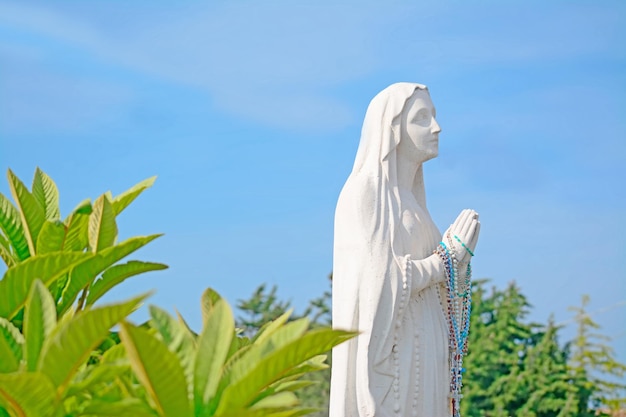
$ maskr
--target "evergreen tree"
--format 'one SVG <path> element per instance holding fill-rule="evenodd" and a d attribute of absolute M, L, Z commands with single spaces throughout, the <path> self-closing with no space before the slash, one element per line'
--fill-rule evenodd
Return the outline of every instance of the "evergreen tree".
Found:
<path fill-rule="evenodd" d="M 509 374 L 504 376 L 497 381 L 498 389 L 502 394 L 496 397 L 494 401 L 497 416 L 557 417 L 582 417 L 586 415 L 581 413 L 575 400 L 576 388 L 571 385 L 567 365 L 567 356 L 565 351 L 559 346 L 557 338 L 557 328 L 551 319 L 545 329 L 534 332 L 531 343 L 526 344 L 519 366 L 515 366 Z"/>
<path fill-rule="evenodd" d="M 520 370 L 528 346 L 533 342 L 533 331 L 538 325 L 526 324 L 524 320 L 529 311 L 530 304 L 514 283 L 510 284 L 503 292 L 493 287 L 488 295 L 484 289 L 485 281 L 477 281 L 474 285 L 473 296 L 473 307 L 470 331 L 469 350 L 464 363 L 468 372 L 464 375 L 463 384 L 464 400 L 461 402 L 464 416 L 474 417 L 508 415 L 505 410 L 514 410 L 522 406 L 526 401 L 518 393 L 510 391 L 509 386 L 503 383 L 503 378 Z M 496 413 L 499 408 L 503 414 Z"/>
<path fill-rule="evenodd" d="M 581 301 L 581 305 L 577 307 L 570 307 L 570 311 L 575 312 L 574 319 L 577 325 L 577 333 L 575 339 L 568 345 L 571 353 L 569 364 L 572 380 L 578 391 L 578 400 L 582 406 L 590 405 L 595 410 L 597 415 L 603 411 L 616 412 L 626 407 L 626 399 L 624 393 L 626 386 L 623 379 L 626 373 L 626 365 L 617 361 L 609 344 L 611 338 L 597 332 L 600 327 L 586 310 L 589 303 L 589 295 L 583 295 Z"/>
<path fill-rule="evenodd" d="M 241 330 L 242 335 L 249 337 L 254 336 L 264 324 L 277 318 L 283 314 L 291 308 L 291 303 L 288 301 L 280 301 L 276 295 L 277 287 L 275 284 L 268 293 L 266 290 L 266 285 L 262 283 L 248 300 L 238 300 L 236 305 L 238 310 L 244 314 L 238 316 L 236 322 L 237 328 Z M 299 317 L 292 315 L 291 319 L 294 320 Z"/>

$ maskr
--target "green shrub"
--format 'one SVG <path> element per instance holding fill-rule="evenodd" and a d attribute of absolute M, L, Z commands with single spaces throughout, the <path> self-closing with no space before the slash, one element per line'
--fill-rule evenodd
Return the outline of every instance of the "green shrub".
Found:
<path fill-rule="evenodd" d="M 175 318 L 154 305 L 150 307 L 150 322 L 137 327 L 128 321 L 128 316 L 142 304 L 147 294 L 123 302 L 95 307 L 96 302 L 111 289 L 128 278 L 145 272 L 167 268 L 164 264 L 132 260 L 119 262 L 160 235 L 140 236 L 117 242 L 116 217 L 143 191 L 152 185 L 154 178 L 143 181 L 116 197 L 106 192 L 92 203 L 85 199 L 63 222 L 60 217 L 57 186 L 38 168 L 30 191 L 9 169 L 9 183 L 15 205 L 0 193 L 0 256 L 8 267 L 0 282 L 0 416 L 58 417 L 65 416 L 153 416 L 288 417 L 305 415 L 315 410 L 299 407 L 294 391 L 309 385 L 306 374 L 327 368 L 323 353 L 355 334 L 326 327 L 310 330 L 307 318 L 288 322 L 289 312 L 264 326 L 251 338 L 238 336 L 230 306 L 210 288 L 202 296 L 203 328 L 199 336 L 192 332 L 181 317 Z M 119 324 L 119 334 L 111 329 Z"/>

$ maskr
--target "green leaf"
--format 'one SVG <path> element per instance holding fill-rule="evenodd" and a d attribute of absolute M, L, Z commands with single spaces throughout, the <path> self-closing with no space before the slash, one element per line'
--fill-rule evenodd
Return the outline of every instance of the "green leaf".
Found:
<path fill-rule="evenodd" d="M 31 254 L 35 254 L 37 238 L 45 219 L 45 214 L 44 209 L 17 176 L 9 169 L 8 174 L 9 184 L 12 195 L 19 211 L 21 221 L 28 247 Z"/>
<path fill-rule="evenodd" d="M 211 312 L 214 307 L 216 303 L 222 301 L 222 297 L 216 291 L 211 288 L 207 288 L 203 293 L 201 297 L 201 305 L 203 320 L 203 326 L 211 314 Z"/>
<path fill-rule="evenodd" d="M 11 202 L 0 192 L 0 227 L 4 232 L 13 249 L 18 260 L 22 260 L 27 259 L 30 255 L 28 244 L 22 224 L 19 212 Z"/>
<path fill-rule="evenodd" d="M 267 323 L 262 326 L 252 340 L 257 343 L 261 343 L 271 336 L 277 331 L 283 327 L 288 320 L 292 313 L 292 310 L 289 310 L 274 320 Z"/>
<path fill-rule="evenodd" d="M 154 412 L 138 399 L 134 398 L 124 398 L 115 402 L 99 400 L 90 400 L 81 415 L 92 417 L 153 417 L 155 416 Z"/>
<path fill-rule="evenodd" d="M 234 334 L 234 320 L 230 306 L 222 300 L 215 303 L 207 318 L 202 332 L 199 338 L 194 374 L 194 404 L 197 416 L 202 415 L 201 410 L 205 409 L 216 393 Z"/>
<path fill-rule="evenodd" d="M 115 197 L 112 201 L 113 210 L 117 216 L 138 196 L 146 189 L 152 186 L 156 179 L 156 175 L 152 177 L 147 179 L 140 182 L 124 192 Z"/>
<path fill-rule="evenodd" d="M 104 249 L 89 259 L 77 265 L 71 270 L 69 280 L 63 291 L 62 299 L 57 306 L 57 312 L 62 315 L 72 304 L 81 290 L 91 284 L 99 274 L 112 265 L 161 235 L 156 233 L 155 235 L 135 237 L 131 238 L 112 247 Z"/>
<path fill-rule="evenodd" d="M 272 390 L 276 393 L 286 391 L 294 392 L 303 388 L 313 385 L 317 384 L 319 382 L 307 380 L 297 380 L 284 382 L 280 381 L 280 382 L 272 386 Z"/>
<path fill-rule="evenodd" d="M 38 278 L 33 284 L 25 307 L 24 324 L 24 336 L 26 341 L 25 350 L 26 363 L 28 371 L 35 371 L 38 363 L 39 355 L 45 339 L 50 335 L 56 324 L 56 313 L 55 302 L 47 288 Z"/>
<path fill-rule="evenodd" d="M 2 233 L 0 233 L 0 256 L 6 264 L 7 268 L 11 268 L 13 266 L 17 263 L 17 259 L 14 257 L 10 248 L 10 245 Z"/>
<path fill-rule="evenodd" d="M 85 371 L 87 374 L 84 378 L 77 382 L 73 382 L 69 385 L 65 395 L 65 398 L 75 396 L 92 388 L 103 383 L 110 383 L 131 369 L 129 364 L 117 365 L 100 363 L 95 366 L 91 366 Z"/>
<path fill-rule="evenodd" d="M 268 396 L 257 402 L 251 407 L 252 409 L 275 408 L 282 408 L 293 407 L 299 404 L 298 399 L 294 393 L 289 391 L 285 391 L 269 396 Z"/>
<path fill-rule="evenodd" d="M 106 337 L 111 327 L 118 323 L 139 307 L 140 303 L 148 296 L 143 295 L 122 303 L 114 304 L 80 312 L 70 319 L 59 322 L 50 336 L 44 342 L 39 359 L 38 370 L 47 375 L 57 388 L 57 395 L 61 396 L 77 370 L 89 357 L 93 349 L 99 345 Z"/>
<path fill-rule="evenodd" d="M 93 206 L 92 206 L 90 198 L 87 198 L 83 200 L 73 209 L 72 214 L 83 214 L 90 215 L 93 211 Z M 66 218 L 66 224 L 67 222 L 68 218 L 67 220 Z"/>
<path fill-rule="evenodd" d="M 262 408 L 264 409 L 248 409 L 226 410 L 225 412 L 215 415 L 215 417 L 298 417 L 314 413 L 319 410 L 312 408 L 292 408 L 285 410 L 284 408 L 272 409 Z"/>
<path fill-rule="evenodd" d="M 165 417 L 185 417 L 192 416 L 189 401 L 189 396 L 183 370 L 175 354 L 168 349 L 166 345 L 157 339 L 146 330 L 123 322 L 120 331 L 120 336 L 126 348 L 133 370 L 153 401 L 159 415 Z"/>
<path fill-rule="evenodd" d="M 0 317 L 0 373 L 5 373 L 17 371 L 22 357 L 22 347 L 24 343 L 24 339 L 22 335 L 16 327 L 11 322 L 4 318 Z"/>
<path fill-rule="evenodd" d="M 46 220 L 57 220 L 60 218 L 59 201 L 59 193 L 56 185 L 50 177 L 38 168 L 37 168 L 34 176 L 32 188 L 32 193 L 35 199 L 39 202 L 40 206 L 44 208 L 45 216 Z"/>
<path fill-rule="evenodd" d="M 306 361 L 289 371 L 285 373 L 279 382 L 287 382 L 292 381 L 303 376 L 307 374 L 329 368 L 329 365 L 325 363 L 328 355 L 321 354 L 323 355 L 318 355 Z"/>
<path fill-rule="evenodd" d="M 226 410 L 240 408 L 250 404 L 259 393 L 266 387 L 278 381 L 288 372 L 307 360 L 329 350 L 336 345 L 353 337 L 356 333 L 324 328 L 308 331 L 306 334 L 277 349 L 272 350 L 260 359 L 252 355 L 253 362 L 247 359 L 250 354 L 240 357 L 227 371 L 226 379 L 227 385 L 223 392 L 217 412 L 218 414 Z"/>
<path fill-rule="evenodd" d="M 90 216 L 89 223 L 89 243 L 90 247 L 93 252 L 98 252 L 113 245 L 117 236 L 117 227 L 115 219 L 115 213 L 112 207 L 111 202 L 106 195 L 102 195 L 94 202 L 93 211 Z"/>
<path fill-rule="evenodd" d="M 8 269 L 0 282 L 0 294 L 2 294 L 2 303 L 0 303 L 0 317 L 12 318 L 23 305 L 27 297 L 33 282 L 37 279 L 41 279 L 45 286 L 49 286 L 58 278 L 68 271 L 72 266 L 93 256 L 92 254 L 74 253 L 49 253 L 51 254 L 40 255 L 30 258 L 12 268 Z"/>
<path fill-rule="evenodd" d="M 128 278 L 143 273 L 156 270 L 162 270 L 168 268 L 165 264 L 137 261 L 130 261 L 124 264 L 112 266 L 104 272 L 100 278 L 95 281 L 91 287 L 86 301 L 86 305 L 91 305 L 112 288 L 119 284 Z"/>
<path fill-rule="evenodd" d="M 117 362 L 121 360 L 125 360 L 127 359 L 125 347 L 121 344 L 117 344 L 109 349 L 103 354 L 101 363 L 113 363 Z"/>
<path fill-rule="evenodd" d="M 74 251 L 83 251 L 87 246 L 89 242 L 89 234 L 88 236 L 90 214 L 92 211 L 91 203 L 87 200 L 78 206 L 70 216 L 64 221 L 67 229 L 64 246 L 63 250 Z"/>
<path fill-rule="evenodd" d="M 149 308 L 151 319 L 151 324 L 158 332 L 163 342 L 167 345 L 170 350 L 176 354 L 183 368 L 187 382 L 189 392 L 193 391 L 193 380 L 194 364 L 197 344 L 193 335 L 184 322 L 177 320 L 165 311 L 155 306 L 151 305 Z"/>
<path fill-rule="evenodd" d="M 11 374 L 0 374 L 0 404 L 4 407 L 9 410 L 12 416 L 35 417 L 47 417 L 52 415 L 54 411 L 54 388 L 48 378 L 39 373 L 13 373 Z"/>
<path fill-rule="evenodd" d="M 64 224 L 59 220 L 46 220 L 43 225 L 37 240 L 37 252 L 39 255 L 63 250 L 66 235 L 66 229 Z"/>

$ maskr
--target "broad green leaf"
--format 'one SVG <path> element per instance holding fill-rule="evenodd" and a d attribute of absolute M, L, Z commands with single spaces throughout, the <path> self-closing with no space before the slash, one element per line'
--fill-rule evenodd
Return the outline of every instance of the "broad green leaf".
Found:
<path fill-rule="evenodd" d="M 131 238 L 112 247 L 107 248 L 96 254 L 91 258 L 77 265 L 71 270 L 68 282 L 64 289 L 60 303 L 57 306 L 57 312 L 60 314 L 64 313 L 72 304 L 81 290 L 91 284 L 96 278 L 101 273 L 112 265 L 161 235 L 156 233 L 155 235 L 135 237 Z"/>
<path fill-rule="evenodd" d="M 244 374 L 257 364 L 261 362 L 263 358 L 290 342 L 297 340 L 305 333 L 308 327 L 308 320 L 302 319 L 283 324 L 291 312 L 287 312 L 276 320 L 279 325 L 264 326 L 265 332 L 265 336 L 255 340 L 252 344 L 242 348 L 232 354 L 233 346 L 226 365 L 227 370 L 226 375 L 220 382 L 218 392 L 222 393 L 226 387 L 238 378 L 238 375 Z M 213 401 L 211 406 L 215 406 L 217 402 Z"/>
<path fill-rule="evenodd" d="M 282 408 L 293 407 L 299 404 L 298 399 L 294 393 L 289 391 L 285 391 L 269 396 L 268 396 L 257 402 L 250 408 L 254 409 L 275 408 Z"/>
<path fill-rule="evenodd" d="M 121 360 L 127 360 L 125 348 L 123 344 L 117 344 L 109 349 L 103 354 L 102 358 L 101 363 L 113 363 L 117 362 Z"/>
<path fill-rule="evenodd" d="M 44 209 L 45 217 L 48 220 L 57 220 L 60 218 L 59 201 L 59 193 L 56 185 L 50 177 L 37 167 L 32 186 L 32 193 L 34 197 Z"/>
<path fill-rule="evenodd" d="M 86 305 L 92 305 L 108 291 L 128 278 L 143 273 L 156 270 L 162 270 L 167 268 L 167 265 L 156 263 L 137 261 L 131 261 L 120 265 L 115 265 L 106 270 L 99 279 L 95 280 L 90 288 L 88 296 L 86 301 Z"/>
<path fill-rule="evenodd" d="M 92 417 L 153 417 L 155 416 L 154 412 L 138 399 L 134 398 L 125 398 L 113 402 L 109 401 L 97 400 L 90 400 L 81 415 Z"/>
<path fill-rule="evenodd" d="M 37 417 L 45 417 L 52 416 L 54 412 L 54 388 L 51 382 L 46 376 L 39 373 L 14 373 L 10 374 L 0 374 L 0 404 L 4 407 L 9 410 L 12 416 Z"/>
<path fill-rule="evenodd" d="M 281 378 L 281 380 L 265 389 L 254 400 L 253 408 L 263 407 L 264 408 L 277 406 L 266 403 L 261 403 L 260 407 L 259 404 L 266 398 L 274 396 L 282 392 L 288 392 L 292 393 L 305 387 L 317 384 L 317 382 L 306 380 L 296 380 L 296 378 L 285 380 L 285 378 Z"/>
<path fill-rule="evenodd" d="M 46 220 L 43 225 L 37 240 L 37 254 L 40 255 L 48 253 L 62 251 L 66 237 L 66 229 L 64 224 L 59 220 Z"/>
<path fill-rule="evenodd" d="M 286 410 L 284 408 L 274 409 L 269 409 L 265 408 L 263 409 L 245 409 L 227 410 L 222 413 L 216 414 L 215 417 L 298 417 L 308 415 L 320 410 L 312 408 L 290 408 Z"/>
<path fill-rule="evenodd" d="M 178 311 L 176 311 L 178 322 L 187 329 L 188 333 L 192 335 L 194 339 L 195 340 L 196 340 L 198 335 L 194 332 L 182 316 Z"/>
<path fill-rule="evenodd" d="M 28 371 L 35 371 L 38 363 L 39 355 L 45 339 L 50 335 L 56 324 L 56 313 L 55 302 L 47 288 L 38 278 L 33 284 L 25 306 L 24 325 L 24 335 L 26 343 L 25 348 L 26 365 Z"/>
<path fill-rule="evenodd" d="M 267 344 L 275 348 L 279 348 L 300 338 L 306 332 L 309 327 L 309 320 L 305 317 L 300 319 L 289 322 L 277 329 L 265 338 L 259 339 L 257 343 L 262 344 L 260 345 Z"/>
<path fill-rule="evenodd" d="M 203 293 L 201 297 L 201 305 L 203 320 L 203 325 L 205 323 L 216 303 L 222 300 L 222 297 L 216 291 L 211 288 L 207 288 Z"/>
<path fill-rule="evenodd" d="M 2 303 L 0 303 L 0 317 L 12 318 L 15 313 L 22 307 L 27 297 L 33 282 L 37 279 L 41 279 L 45 286 L 49 286 L 58 278 L 79 262 L 94 256 L 93 254 L 73 253 L 50 253 L 29 258 L 6 271 L 0 283 L 0 294 L 2 294 Z"/>
<path fill-rule="evenodd" d="M 72 214 L 66 218 L 65 223 L 68 224 L 69 217 L 73 214 L 83 214 L 90 215 L 93 211 L 93 207 L 91 203 L 91 198 L 87 198 L 83 200 L 72 210 Z"/>
<path fill-rule="evenodd" d="M 45 214 L 44 209 L 30 192 L 20 179 L 9 169 L 8 174 L 9 184 L 12 195 L 17 206 L 28 247 L 31 254 L 35 254 L 37 238 L 45 219 Z"/>
<path fill-rule="evenodd" d="M 275 384 L 271 387 L 273 391 L 277 393 L 280 392 L 287 391 L 294 392 L 303 388 L 313 385 L 317 384 L 319 382 L 307 380 L 298 380 L 283 382 L 282 383 L 282 379 L 279 383 Z"/>
<path fill-rule="evenodd" d="M 266 330 L 265 337 L 258 339 L 251 344 L 248 342 L 243 346 L 234 352 L 236 345 L 240 345 L 241 339 L 235 338 L 229 352 L 225 376 L 220 382 L 216 395 L 209 408 L 211 411 L 216 407 L 221 394 L 228 385 L 232 383 L 233 379 L 238 379 L 237 375 L 248 372 L 249 369 L 259 363 L 266 356 L 287 343 L 295 340 L 302 336 L 307 329 L 309 323 L 304 319 L 284 324 L 290 313 L 288 312 L 276 320 L 279 325 L 274 325 L 270 327 L 264 326 Z"/>
<path fill-rule="evenodd" d="M 298 366 L 287 372 L 282 377 L 279 382 L 286 382 L 293 381 L 307 374 L 329 368 L 329 365 L 325 363 L 328 355 L 321 354 L 323 355 L 318 355 L 304 362 Z"/>
<path fill-rule="evenodd" d="M 6 239 L 2 233 L 0 233 L 0 256 L 3 260 L 8 268 L 14 266 L 17 262 L 17 260 L 12 253 L 9 242 Z"/>
<path fill-rule="evenodd" d="M 146 389 L 154 404 L 159 415 L 165 417 L 188 417 L 192 415 L 189 402 L 189 396 L 183 370 L 175 354 L 168 349 L 166 345 L 151 335 L 148 331 L 125 322 L 122 322 L 120 330 L 120 336 L 124 344 L 133 369 L 139 380 Z"/>
<path fill-rule="evenodd" d="M 152 186 L 157 177 L 155 176 L 140 182 L 121 194 L 112 199 L 112 203 L 113 209 L 116 215 L 120 214 L 130 203 L 146 189 Z"/>
<path fill-rule="evenodd" d="M 229 368 L 233 366 L 235 375 L 238 369 L 246 369 L 258 362 L 266 355 L 290 342 L 298 339 L 304 334 L 308 327 L 308 320 L 304 318 L 275 327 L 273 327 L 266 332 L 266 336 L 253 341 L 253 344 L 246 349 L 241 350 L 229 360 L 228 364 Z M 276 320 L 281 323 L 284 315 Z"/>
<path fill-rule="evenodd" d="M 89 224 L 90 214 L 92 210 L 91 203 L 87 200 L 81 204 L 84 206 L 79 205 L 69 217 L 64 222 L 67 229 L 65 241 L 63 249 L 67 251 L 83 251 L 87 246 L 89 242 Z"/>
<path fill-rule="evenodd" d="M 90 216 L 89 223 L 89 241 L 90 249 L 95 253 L 100 251 L 113 245 L 117 236 L 117 226 L 115 220 L 115 213 L 112 207 L 111 202 L 106 195 L 102 195 L 93 203 L 93 211 Z"/>
<path fill-rule="evenodd" d="M 193 378 L 194 362 L 196 354 L 196 341 L 191 331 L 187 328 L 186 324 L 176 319 L 163 310 L 155 306 L 151 305 L 149 308 L 151 319 L 151 326 L 157 330 L 163 342 L 167 345 L 170 350 L 176 354 L 184 371 L 190 393 L 193 389 Z"/>
<path fill-rule="evenodd" d="M 255 336 L 254 335 L 253 341 L 260 343 L 265 339 L 272 335 L 272 334 L 287 322 L 292 313 L 292 309 L 289 310 L 274 320 L 264 324 L 259 330 Z"/>
<path fill-rule="evenodd" d="M 66 272 L 59 277 L 59 278 L 55 280 L 53 284 L 49 286 L 50 291 L 55 301 L 56 306 L 61 298 L 62 293 L 69 280 L 69 272 Z"/>
<path fill-rule="evenodd" d="M 0 227 L 4 232 L 13 249 L 18 260 L 23 260 L 29 257 L 30 255 L 28 244 L 22 224 L 19 212 L 11 202 L 0 192 Z"/>
<path fill-rule="evenodd" d="M 234 333 L 234 320 L 230 306 L 222 299 L 216 303 L 207 318 L 199 339 L 194 374 L 194 404 L 197 415 L 202 415 L 201 411 L 207 407 L 211 399 L 215 396 L 221 377 Z"/>
<path fill-rule="evenodd" d="M 11 322 L 4 318 L 0 317 L 0 373 L 5 373 L 17 371 L 22 355 L 22 348 L 24 343 L 24 339 L 22 335 L 19 331 Z"/>
<path fill-rule="evenodd" d="M 280 380 L 284 374 L 311 358 L 329 350 L 336 345 L 353 337 L 356 333 L 323 328 L 310 331 L 299 338 L 267 354 L 259 361 L 252 363 L 248 361 L 246 355 L 242 357 L 228 369 L 225 378 L 229 383 L 222 394 L 217 414 L 226 410 L 240 408 L 249 404 L 266 387 Z"/>
<path fill-rule="evenodd" d="M 145 299 L 147 295 L 143 295 L 122 303 L 115 304 L 78 312 L 72 319 L 60 321 L 57 325 L 50 336 L 44 342 L 39 359 L 38 370 L 47 375 L 57 388 L 57 395 L 62 395 L 76 371 L 89 357 L 93 349 L 105 339 L 111 327 L 118 323 L 139 307 L 140 303 Z"/>
<path fill-rule="evenodd" d="M 106 383 L 110 383 L 125 373 L 130 371 L 130 363 L 119 365 L 98 363 L 100 364 L 88 367 L 85 371 L 86 375 L 78 381 L 74 381 L 69 385 L 65 394 L 65 397 L 72 397 L 96 387 L 100 384 Z"/>

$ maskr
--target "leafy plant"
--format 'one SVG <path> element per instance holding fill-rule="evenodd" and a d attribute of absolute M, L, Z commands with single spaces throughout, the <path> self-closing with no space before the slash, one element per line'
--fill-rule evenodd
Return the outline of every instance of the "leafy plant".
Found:
<path fill-rule="evenodd" d="M 128 278 L 145 272 L 167 268 L 162 264 L 138 261 L 118 262 L 159 235 L 141 236 L 118 242 L 116 218 L 141 192 L 152 185 L 154 177 L 142 182 L 116 197 L 107 192 L 91 203 L 89 199 L 81 202 L 64 221 L 60 219 L 58 187 L 38 168 L 30 191 L 9 169 L 9 182 L 15 205 L 0 193 L 0 255 L 7 267 L 0 285 L 0 416 L 64 417 L 69 416 L 154 416 L 285 417 L 305 415 L 314 410 L 299 406 L 295 391 L 312 383 L 301 378 L 312 372 L 327 368 L 323 353 L 355 334 L 326 327 L 311 329 L 307 319 L 288 321 L 290 313 L 285 313 L 249 337 L 238 335 L 230 307 L 217 293 L 209 289 L 202 295 L 203 329 L 198 335 L 191 331 L 181 317 L 175 318 L 154 305 L 150 309 L 151 320 L 140 327 L 127 322 L 128 315 L 139 307 L 146 296 L 142 295 L 121 303 L 94 306 L 108 291 Z M 118 324 L 119 334 L 110 330 Z"/>
<path fill-rule="evenodd" d="M 76 377 L 87 368 L 87 362 L 94 350 L 108 335 L 111 328 L 139 307 L 145 296 L 139 296 L 128 301 L 84 310 L 74 315 L 66 315 L 62 320 L 57 321 L 52 295 L 43 283 L 37 279 L 32 285 L 25 308 L 25 321 L 23 334 L 11 322 L 4 318 L 0 318 L 1 333 L 0 340 L 0 409 L 12 416 L 34 416 L 41 417 L 61 415 L 76 409 L 81 402 L 80 381 L 76 382 Z"/>
<path fill-rule="evenodd" d="M 288 322 L 289 313 L 285 313 L 277 319 L 268 323 L 252 338 L 237 336 L 232 312 L 228 304 L 213 290 L 209 289 L 202 295 L 203 317 L 203 331 L 195 336 L 180 318 L 176 319 L 156 307 L 151 307 L 151 326 L 155 332 L 122 322 L 120 335 L 129 357 L 132 368 L 148 394 L 155 410 L 159 416 L 234 417 L 284 417 L 304 415 L 316 410 L 297 407 L 298 400 L 294 392 L 311 382 L 300 378 L 311 372 L 326 369 L 324 353 L 336 345 L 354 336 L 354 333 L 326 328 L 309 330 L 309 321 L 305 318 Z"/>
<path fill-rule="evenodd" d="M 113 390 L 88 391 L 92 387 L 121 380 L 112 378 L 125 371 L 130 382 L 131 373 L 129 365 L 112 364 L 104 351 L 116 345 L 116 335 L 110 330 L 138 307 L 145 296 L 138 297 L 122 303 L 99 307 L 93 305 L 108 291 L 128 278 L 144 272 L 166 268 L 164 264 L 138 261 L 119 264 L 121 260 L 160 235 L 138 236 L 118 243 L 116 217 L 144 190 L 152 185 L 154 178 L 143 181 L 116 197 L 107 192 L 91 203 L 89 199 L 82 202 L 65 219 L 61 221 L 58 190 L 55 183 L 42 171 L 37 168 L 30 191 L 12 171 L 8 171 L 9 185 L 14 203 L 0 193 L 0 255 L 7 268 L 0 281 L 0 416 L 36 416 L 77 415 L 90 410 L 91 415 L 102 415 L 98 400 L 105 398 L 104 404 L 111 404 L 113 399 L 121 400 L 114 407 L 118 415 L 125 408 L 137 410 L 142 405 L 141 396 L 144 389 L 129 383 L 116 398 Z M 152 413 L 145 403 L 142 407 Z"/>
<path fill-rule="evenodd" d="M 37 277 L 51 290 L 58 316 L 62 316 L 71 309 L 77 299 L 76 311 L 92 305 L 108 291 L 128 278 L 146 272 L 168 268 L 164 264 L 132 260 L 124 264 L 117 263 L 124 258 L 161 235 L 138 236 L 117 243 L 118 230 L 115 218 L 140 194 L 154 183 L 154 177 L 141 182 L 115 197 L 109 192 L 103 194 L 92 203 L 89 199 L 82 201 L 62 222 L 59 207 L 59 193 L 55 182 L 38 168 L 35 173 L 31 190 L 9 169 L 8 174 L 9 185 L 15 205 L 0 192 L 0 254 L 8 269 L 0 281 L 0 292 L 3 296 L 3 302 L 0 306 L 0 316 L 10 320 L 19 329 L 22 325 L 22 311 L 28 292 Z"/>

